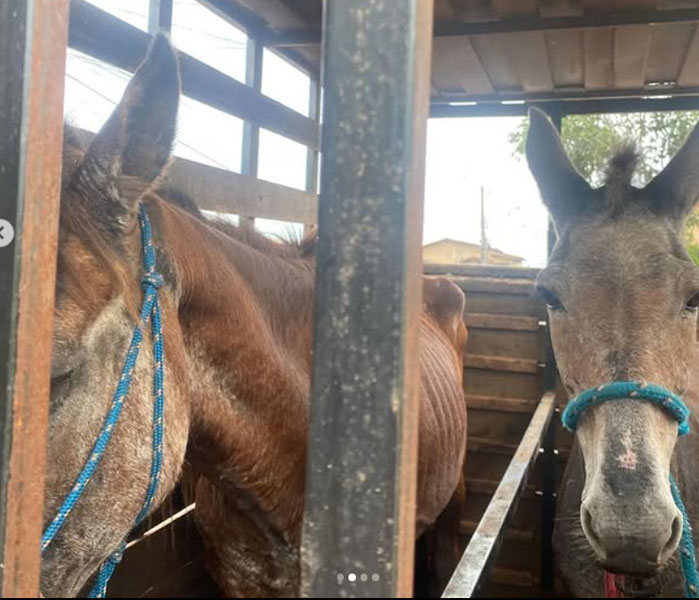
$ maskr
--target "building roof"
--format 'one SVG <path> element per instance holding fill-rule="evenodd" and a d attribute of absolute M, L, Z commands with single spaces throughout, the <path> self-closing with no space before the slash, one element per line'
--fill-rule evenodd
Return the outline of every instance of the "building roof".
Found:
<path fill-rule="evenodd" d="M 450 238 L 445 238 L 423 245 L 423 249 L 440 245 L 447 244 L 445 243 L 453 244 L 458 246 L 467 247 L 480 250 L 481 245 L 476 243 L 459 240 L 455 240 Z M 496 248 L 488 247 L 488 253 L 496 254 L 504 258 L 524 262 L 525 259 L 519 256 L 506 253 Z"/>

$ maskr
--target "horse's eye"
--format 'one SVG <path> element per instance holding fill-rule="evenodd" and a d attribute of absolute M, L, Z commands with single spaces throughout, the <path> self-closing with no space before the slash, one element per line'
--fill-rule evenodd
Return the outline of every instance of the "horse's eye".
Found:
<path fill-rule="evenodd" d="M 554 292 L 547 288 L 542 286 L 537 286 L 537 293 L 543 298 L 547 305 L 550 310 L 554 311 L 563 310 L 563 305 L 559 299 Z"/>
<path fill-rule="evenodd" d="M 697 312 L 699 308 L 699 292 L 696 292 L 686 301 L 685 308 L 686 311 Z"/>

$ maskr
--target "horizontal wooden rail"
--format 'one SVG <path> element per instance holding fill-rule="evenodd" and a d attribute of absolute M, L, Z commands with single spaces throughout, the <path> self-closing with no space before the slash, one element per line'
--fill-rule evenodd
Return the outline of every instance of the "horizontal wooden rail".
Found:
<path fill-rule="evenodd" d="M 317 122 L 256 91 L 252 88 L 226 75 L 214 68 L 184 53 L 178 52 L 182 79 L 182 91 L 187 96 L 315 149 L 319 147 L 319 126 Z M 69 46 L 73 48 L 128 71 L 134 71 L 144 59 L 152 37 L 147 33 L 138 29 L 83 0 L 70 0 Z"/>
<path fill-rule="evenodd" d="M 467 447 L 468 453 L 475 453 L 492 454 L 510 456 L 514 455 L 517 448 L 517 443 L 495 441 L 489 438 L 485 438 L 472 436 L 468 435 Z"/>
<path fill-rule="evenodd" d="M 165 183 L 169 184 L 186 193 L 201 209 L 230 214 L 300 223 L 312 225 L 317 223 L 317 195 L 312 193 L 281 185 L 181 158 L 175 158 L 170 166 Z M 81 129 L 81 136 L 89 141 L 95 134 Z"/>
<path fill-rule="evenodd" d="M 620 27 L 654 24 L 672 24 L 691 23 L 699 21 L 699 11 L 695 8 L 672 8 L 667 10 L 601 11 L 596 13 L 546 17 L 536 16 L 475 22 L 458 19 L 437 19 L 434 24 L 434 37 L 457 37 L 562 30 L 575 30 Z M 268 30 L 264 39 L 265 44 L 274 47 L 288 48 L 299 46 L 311 46 L 320 44 L 321 32 L 318 28 L 307 27 L 285 29 L 280 31 Z"/>
<path fill-rule="evenodd" d="M 466 324 L 469 328 L 496 329 L 518 331 L 538 331 L 541 326 L 539 318 L 534 317 L 518 316 L 490 313 L 465 313 L 465 320 Z"/>
<path fill-rule="evenodd" d="M 542 398 L 521 441 L 517 451 L 498 486 L 492 499 L 487 508 L 442 597 L 447 598 L 473 598 L 489 575 L 506 530 L 513 516 L 526 484 L 527 476 L 539 452 L 543 436 L 553 414 L 555 405 L 554 392 L 546 392 Z"/>
<path fill-rule="evenodd" d="M 537 360 L 484 355 L 468 354 L 465 357 L 465 366 L 469 368 L 483 369 L 497 371 L 502 371 L 533 374 L 537 373 L 539 368 L 539 364 Z"/>
<path fill-rule="evenodd" d="M 490 496 L 495 494 L 496 491 L 500 482 L 492 480 L 479 478 L 470 478 L 466 477 L 466 485 L 467 493 Z M 532 485 L 526 485 L 521 491 L 521 497 L 531 499 L 536 496 L 536 488 Z"/>
<path fill-rule="evenodd" d="M 202 209 L 234 214 L 301 223 L 310 225 L 317 223 L 317 196 L 312 193 L 276 184 L 248 176 L 184 159 L 178 158 L 173 163 L 168 174 L 168 181 L 192 197 Z"/>
<path fill-rule="evenodd" d="M 513 398 L 490 396 L 467 395 L 465 396 L 467 407 L 471 409 L 490 410 L 500 412 L 525 413 L 532 414 L 537 406 L 537 401 L 529 399 Z"/>
<path fill-rule="evenodd" d="M 535 537 L 534 531 L 510 527 L 505 533 L 505 541 L 508 541 L 522 543 L 531 543 L 534 541 Z M 477 521 L 465 520 L 461 520 L 459 529 L 461 533 L 465 535 L 470 535 L 474 534 L 478 526 Z"/>
<path fill-rule="evenodd" d="M 533 280 L 526 278 L 509 278 L 487 277 L 463 276 L 455 275 L 451 277 L 455 284 L 470 292 L 476 292 L 497 293 L 517 295 L 532 295 L 535 291 L 535 286 Z"/>
<path fill-rule="evenodd" d="M 538 269 L 519 267 L 512 267 L 492 265 L 447 264 L 427 263 L 423 266 L 426 274 L 435 275 L 458 275 L 472 277 L 524 278 L 531 279 L 535 279 L 540 270 Z"/>

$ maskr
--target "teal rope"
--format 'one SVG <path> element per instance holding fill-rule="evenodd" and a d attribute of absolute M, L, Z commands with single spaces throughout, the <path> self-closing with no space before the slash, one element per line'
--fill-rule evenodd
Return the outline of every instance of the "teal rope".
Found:
<path fill-rule="evenodd" d="M 653 403 L 668 411 L 679 423 L 678 431 L 679 435 L 684 435 L 689 432 L 689 421 L 690 411 L 680 397 L 669 390 L 658 385 L 632 381 L 615 381 L 584 391 L 567 405 L 561 418 L 564 426 L 571 431 L 575 431 L 579 418 L 587 408 L 601 404 L 610 400 L 621 399 L 632 399 L 645 400 Z"/>
<path fill-rule="evenodd" d="M 624 399 L 633 399 L 649 401 L 670 413 L 678 421 L 678 435 L 686 435 L 689 431 L 689 409 L 679 396 L 661 386 L 633 381 L 617 381 L 586 390 L 568 403 L 561 417 L 563 425 L 571 431 L 575 431 L 579 420 L 585 410 L 611 400 Z M 685 581 L 686 597 L 698 599 L 699 581 L 691 523 L 674 477 L 670 474 L 670 485 L 673 499 L 683 518 L 682 536 L 679 548 L 681 568 Z"/>
<path fill-rule="evenodd" d="M 63 526 L 68 515 L 77 503 L 102 459 L 120 417 L 124 401 L 128 393 L 143 337 L 142 329 L 150 320 L 153 348 L 154 373 L 153 378 L 154 413 L 153 422 L 152 459 L 148 487 L 142 507 L 136 518 L 134 527 L 140 523 L 147 515 L 157 492 L 162 464 L 162 449 L 164 430 L 164 353 L 161 314 L 158 298 L 158 289 L 163 286 L 163 278 L 157 270 L 155 249 L 153 245 L 151 227 L 145 208 L 141 206 L 139 212 L 141 231 L 144 273 L 141 284 L 145 291 L 138 323 L 134 329 L 120 378 L 108 413 L 88 459 L 71 490 L 42 536 L 41 548 L 42 552 L 48 547 Z M 123 540 L 119 547 L 105 562 L 99 570 L 96 582 L 88 597 L 105 598 L 108 582 L 122 556 L 126 544 Z"/>
<path fill-rule="evenodd" d="M 686 594 L 688 598 L 698 598 L 699 582 L 699 575 L 696 564 L 695 547 L 693 541 L 693 534 L 691 524 L 678 487 L 674 477 L 670 475 L 671 492 L 676 505 L 682 514 L 683 520 L 682 534 L 680 546 L 680 558 L 685 584 Z"/>

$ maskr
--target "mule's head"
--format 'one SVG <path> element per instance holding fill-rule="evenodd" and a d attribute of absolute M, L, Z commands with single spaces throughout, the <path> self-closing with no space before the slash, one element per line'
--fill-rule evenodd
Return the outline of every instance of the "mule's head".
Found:
<path fill-rule="evenodd" d="M 659 384 L 680 395 L 685 391 L 694 354 L 699 296 L 699 273 L 683 247 L 683 224 L 699 195 L 699 129 L 695 129 L 680 152 L 656 178 L 642 190 L 630 185 L 636 156 L 628 149 L 611 158 L 606 186 L 593 190 L 573 167 L 551 122 L 541 112 L 532 110 L 526 148 L 529 164 L 557 229 L 558 239 L 547 267 L 539 274 L 538 287 L 548 305 L 553 345 L 560 374 L 571 398 L 590 387 L 617 380 L 639 380 Z M 678 423 L 662 409 L 646 401 L 619 399 L 586 410 L 578 424 L 577 437 L 585 460 L 585 481 L 581 509 L 582 528 L 600 563 L 608 570 L 630 574 L 649 575 L 659 570 L 674 553 L 681 535 L 682 518 L 673 501 L 669 485 L 670 464 L 678 432 Z"/>
<path fill-rule="evenodd" d="M 159 35 L 144 63 L 133 77 L 111 117 L 85 150 L 74 146 L 68 133 L 64 165 L 55 310 L 45 511 L 45 525 L 50 522 L 86 462 L 112 400 L 141 302 L 141 253 L 137 215 L 139 203 L 166 169 L 174 137 L 179 93 L 179 75 L 175 54 L 166 38 Z M 47 596 L 74 596 L 95 570 L 127 534 L 145 498 L 151 464 L 152 416 L 153 410 L 151 340 L 147 326 L 129 395 L 104 458 L 58 535 L 43 554 L 41 590 Z M 178 363 L 177 324 L 173 314 L 173 289 L 168 286 L 160 290 L 165 330 L 166 376 L 166 435 L 160 491 L 154 505 L 171 489 L 181 463 L 186 439 L 187 410 L 173 418 L 173 410 L 185 400 L 171 376 Z M 167 272 L 162 253 L 158 252 L 159 268 Z M 157 231 L 157 213 L 151 218 Z"/>

